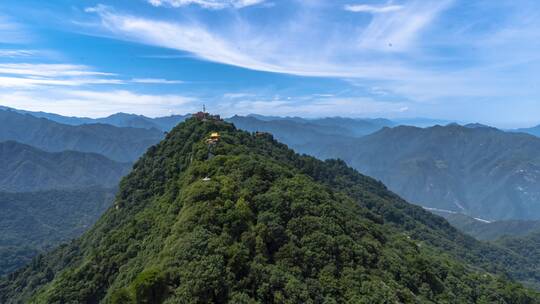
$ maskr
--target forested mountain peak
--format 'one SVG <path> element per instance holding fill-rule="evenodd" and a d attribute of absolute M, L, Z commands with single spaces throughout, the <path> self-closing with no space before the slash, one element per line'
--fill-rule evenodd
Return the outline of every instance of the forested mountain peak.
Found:
<path fill-rule="evenodd" d="M 296 154 L 265 133 L 252 134 L 237 130 L 233 125 L 220 120 L 192 118 L 174 128 L 162 142 L 153 147 L 135 164 L 132 172 L 122 180 L 114 208 L 109 209 L 93 228 L 78 240 L 34 261 L 31 265 L 0 282 L 0 302 L 7 303 L 263 303 L 340 303 L 344 302 L 387 303 L 533 303 L 540 300 L 537 294 L 496 275 L 504 265 L 495 263 L 486 266 L 485 255 L 493 254 L 502 257 L 516 279 L 530 279 L 539 273 L 534 265 L 527 268 L 529 277 L 512 266 L 528 267 L 526 261 L 501 249 L 487 247 L 459 233 L 440 218 L 404 202 L 378 182 L 359 174 L 339 161 L 322 161 Z"/>

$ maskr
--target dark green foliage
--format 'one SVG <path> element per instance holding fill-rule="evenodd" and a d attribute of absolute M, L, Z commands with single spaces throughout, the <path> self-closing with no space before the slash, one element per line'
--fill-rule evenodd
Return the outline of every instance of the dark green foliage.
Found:
<path fill-rule="evenodd" d="M 443 220 L 401 200 L 382 185 L 352 170 L 339 161 L 323 162 L 296 154 L 266 135 L 256 136 L 235 130 L 233 126 L 219 121 L 200 122 L 191 118 L 173 130 L 164 141 L 150 149 L 123 181 L 114 208 L 109 209 L 93 228 L 72 244 L 60 248 L 0 283 L 0 302 L 12 303 L 272 303 L 537 303 L 540 299 L 537 294 L 485 270 L 479 265 L 467 265 L 456 250 L 468 250 L 450 237 L 466 239 Z M 220 131 L 221 141 L 211 147 L 204 141 L 211 131 Z M 431 238 L 437 236 L 451 248 L 450 255 L 444 254 Z M 44 279 L 45 269 L 52 269 L 54 278 Z M 481 245 L 471 238 L 466 240 L 472 247 Z"/>
<path fill-rule="evenodd" d="M 2 124 L 0 131 L 0 142 L 11 140 L 30 145 L 49 152 L 59 152 L 69 150 L 102 154 L 110 159 L 122 162 L 130 162 L 139 158 L 148 147 L 163 139 L 163 132 L 155 129 L 127 128 L 121 128 L 105 124 L 89 124 L 74 126 L 62 124 L 43 118 L 38 118 L 28 114 L 22 114 L 9 110 L 0 110 L 0 120 Z"/>
<path fill-rule="evenodd" d="M 23 192 L 56 189 L 69 189 L 94 186 L 115 187 L 120 179 L 129 172 L 131 165 L 126 163 L 118 163 L 98 154 L 69 151 L 53 153 L 47 152 L 17 142 L 10 141 L 0 143 L 0 191 L 13 192 Z"/>
<path fill-rule="evenodd" d="M 496 244 L 512 251 L 531 260 L 536 262 L 540 261 L 540 229 L 525 236 L 518 237 L 506 236 L 499 239 L 495 241 Z M 524 280 L 524 283 L 540 290 L 540 283 L 536 280 Z"/>
<path fill-rule="evenodd" d="M 19 193 L 0 193 L 0 276 L 10 273 L 31 261 L 33 257 L 40 253 L 47 251 L 62 243 L 79 236 L 90 227 L 111 204 L 116 190 L 94 187 L 78 190 L 55 190 L 39 192 Z"/>

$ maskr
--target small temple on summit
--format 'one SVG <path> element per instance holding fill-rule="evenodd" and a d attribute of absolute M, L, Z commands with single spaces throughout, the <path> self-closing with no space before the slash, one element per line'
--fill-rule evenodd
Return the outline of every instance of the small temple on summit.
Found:
<path fill-rule="evenodd" d="M 220 115 L 212 115 L 207 112 L 206 113 L 206 108 L 204 104 L 203 106 L 203 110 L 196 113 L 192 116 L 201 121 L 203 121 L 213 120 L 220 121 L 221 120 Z"/>

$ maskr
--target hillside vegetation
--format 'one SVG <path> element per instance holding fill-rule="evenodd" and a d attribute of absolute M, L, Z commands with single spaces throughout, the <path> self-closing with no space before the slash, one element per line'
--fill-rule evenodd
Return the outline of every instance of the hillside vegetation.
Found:
<path fill-rule="evenodd" d="M 38 192 L 18 193 L 8 193 L 0 192 L 0 276 L 10 273 L 31 261 L 34 256 L 50 250 L 63 243 L 79 236 L 91 226 L 111 204 L 116 190 L 96 187 L 86 189 L 70 190 L 54 190 Z"/>
<path fill-rule="evenodd" d="M 177 127 L 159 144 L 151 148 L 122 182 L 114 207 L 109 209 L 93 228 L 77 240 L 33 261 L 29 266 L 11 275 L 0 283 L 0 302 L 9 303 L 345 303 L 538 303 L 540 296 L 496 273 L 521 264 L 528 272 L 512 268 L 512 277 L 538 278 L 538 268 L 506 251 L 480 243 L 459 233 L 441 218 L 408 204 L 389 191 L 380 183 L 359 174 L 338 161 L 322 162 L 310 157 L 299 156 L 267 135 L 256 136 L 236 130 L 232 125 L 218 121 L 201 122 L 191 119 Z M 216 145 L 208 145 L 205 140 L 212 131 L 220 132 L 221 138 Z M 491 262 L 490 255 L 501 257 L 500 261 Z"/>

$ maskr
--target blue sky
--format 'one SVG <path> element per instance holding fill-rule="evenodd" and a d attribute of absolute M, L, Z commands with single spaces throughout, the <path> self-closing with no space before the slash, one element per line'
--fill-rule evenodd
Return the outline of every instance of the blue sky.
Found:
<path fill-rule="evenodd" d="M 325 1 L 321 0 L 134 0 L 126 1 L 9 0 L 0 2 L 0 104 L 23 109 L 48 111 L 68 115 L 99 117 L 121 111 L 156 116 L 199 110 L 204 102 L 211 111 L 226 115 L 255 113 L 271 115 L 378 117 L 396 118 L 425 117 L 486 123 L 502 127 L 530 126 L 540 123 L 540 1 L 532 0 L 414 0 L 390 1 L 346 0 Z"/>

